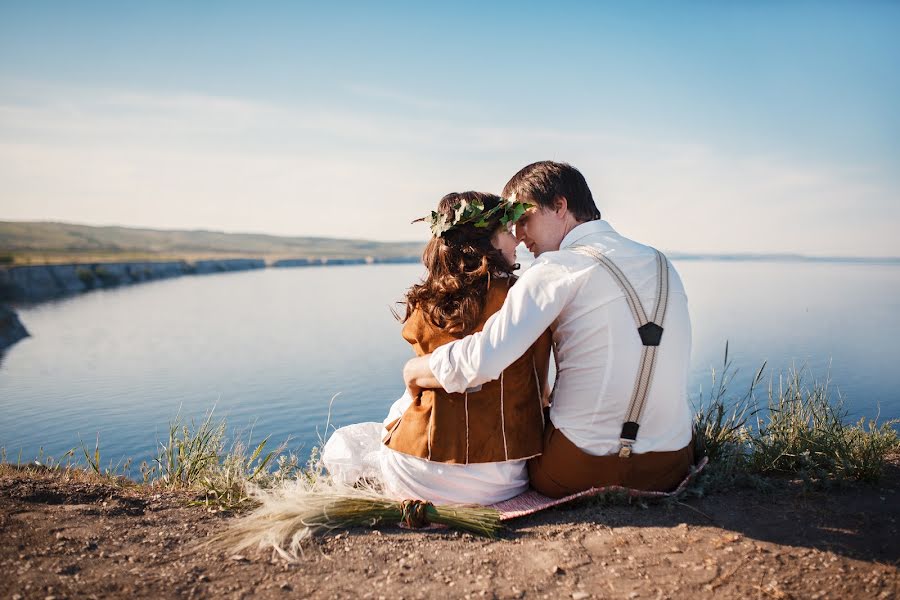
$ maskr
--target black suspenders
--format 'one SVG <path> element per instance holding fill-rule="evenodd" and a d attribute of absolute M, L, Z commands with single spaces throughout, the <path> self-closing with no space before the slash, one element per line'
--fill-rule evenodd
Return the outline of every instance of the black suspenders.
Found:
<path fill-rule="evenodd" d="M 623 291 L 637 326 L 637 330 L 643 345 L 639 368 L 628 410 L 620 434 L 619 457 L 628 458 L 632 452 L 632 447 L 637 437 L 640 420 L 652 382 L 657 352 L 661 340 L 668 299 L 669 283 L 668 262 L 662 253 L 655 249 L 657 264 L 657 296 L 654 314 L 649 319 L 637 293 L 622 271 L 607 257 L 594 247 L 582 245 L 568 248 L 573 251 L 593 258 L 606 269 Z"/>

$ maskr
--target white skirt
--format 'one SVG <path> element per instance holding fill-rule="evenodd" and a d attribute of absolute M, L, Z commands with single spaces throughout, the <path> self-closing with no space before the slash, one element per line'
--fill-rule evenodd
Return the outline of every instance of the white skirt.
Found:
<path fill-rule="evenodd" d="M 490 504 L 511 498 L 525 491 L 528 486 L 526 459 L 488 463 L 477 463 L 465 465 L 436 462 L 394 451 L 381 443 L 386 431 L 385 426 L 401 416 L 413 400 L 406 392 L 392 407 L 384 423 L 368 422 L 342 427 L 333 432 L 322 450 L 323 464 L 335 480 L 351 485 L 361 478 L 374 479 L 381 483 L 386 495 L 398 499 L 421 499 L 437 504 Z"/>

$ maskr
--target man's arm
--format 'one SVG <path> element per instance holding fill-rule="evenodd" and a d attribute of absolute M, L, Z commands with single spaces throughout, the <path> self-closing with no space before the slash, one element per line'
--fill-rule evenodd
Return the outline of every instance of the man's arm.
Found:
<path fill-rule="evenodd" d="M 405 379 L 411 392 L 417 387 L 442 387 L 449 392 L 460 392 L 498 378 L 503 370 L 525 353 L 558 316 L 575 291 L 576 284 L 567 269 L 557 264 L 548 262 L 535 264 L 525 272 L 511 289 L 501 309 L 488 319 L 482 331 L 437 348 L 432 354 L 413 359 L 404 370 Z M 427 371 L 422 361 L 428 358 Z"/>

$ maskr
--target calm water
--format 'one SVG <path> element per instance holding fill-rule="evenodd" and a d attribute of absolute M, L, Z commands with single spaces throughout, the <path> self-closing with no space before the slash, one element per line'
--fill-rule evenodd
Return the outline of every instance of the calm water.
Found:
<path fill-rule="evenodd" d="M 388 308 L 421 273 L 421 265 L 377 265 L 318 268 L 276 269 L 176 279 L 93 293 L 32 307 L 19 307 L 20 317 L 33 336 L 11 347 L 0 361 L 0 447 L 5 447 L 9 460 L 34 458 L 40 450 L 57 457 L 83 440 L 92 447 L 99 432 L 104 463 L 126 457 L 147 458 L 167 432 L 167 422 L 177 414 L 198 419 L 212 407 L 246 437 L 259 440 L 268 435 L 306 453 L 324 431 L 329 401 L 335 395 L 332 424 L 381 419 L 389 404 L 404 391 L 399 368 L 412 354 Z M 807 263 L 675 261 L 688 291 L 694 328 L 692 394 L 708 387 L 710 367 L 721 364 L 726 339 L 739 372 L 734 391 L 740 390 L 764 359 L 772 371 L 806 363 L 813 376 L 829 375 L 853 416 L 900 417 L 900 352 L 896 343 L 900 327 L 900 266 Z"/>

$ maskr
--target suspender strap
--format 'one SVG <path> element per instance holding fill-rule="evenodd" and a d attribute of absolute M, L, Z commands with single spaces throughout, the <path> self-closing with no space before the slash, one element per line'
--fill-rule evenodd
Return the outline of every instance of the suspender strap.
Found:
<path fill-rule="evenodd" d="M 658 347 L 661 341 L 664 320 L 668 302 L 669 280 L 667 259 L 656 249 L 657 275 L 657 294 L 653 317 L 649 319 L 637 293 L 622 271 L 607 257 L 594 247 L 588 246 L 573 246 L 570 250 L 593 258 L 607 270 L 622 290 L 634 318 L 643 347 L 637 376 L 628 410 L 621 430 L 619 456 L 625 458 L 629 457 L 638 432 L 640 419 L 649 393 L 654 371 Z"/>

